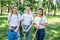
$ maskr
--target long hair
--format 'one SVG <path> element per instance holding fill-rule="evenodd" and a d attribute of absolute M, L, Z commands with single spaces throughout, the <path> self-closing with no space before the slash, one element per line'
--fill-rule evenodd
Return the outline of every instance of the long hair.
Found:
<path fill-rule="evenodd" d="M 13 9 L 15 9 L 13 8 L 18 6 L 13 6 L 11 9 L 11 15 L 13 12 L 12 8 Z"/>
<path fill-rule="evenodd" d="M 41 8 L 37 9 L 42 11 L 42 15 L 40 16 L 43 16 L 43 9 Z"/>
<path fill-rule="evenodd" d="M 10 20 L 13 12 L 12 8 L 13 9 L 15 9 L 13 8 L 18 6 L 13 6 L 11 9 Z M 17 15 L 18 17 L 18 13 L 16 13 Z"/>

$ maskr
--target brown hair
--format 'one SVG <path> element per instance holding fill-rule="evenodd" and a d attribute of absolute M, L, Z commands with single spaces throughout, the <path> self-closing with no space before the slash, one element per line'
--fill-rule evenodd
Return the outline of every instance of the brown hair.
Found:
<path fill-rule="evenodd" d="M 11 9 L 11 15 L 13 13 L 12 9 L 15 9 L 13 8 L 18 6 L 13 6 Z"/>
<path fill-rule="evenodd" d="M 37 9 L 42 11 L 42 15 L 40 16 L 43 16 L 43 9 L 41 8 Z"/>
<path fill-rule="evenodd" d="M 28 4 L 25 9 L 28 7 L 31 9 L 31 8 Z"/>
<path fill-rule="evenodd" d="M 31 6 L 31 11 L 33 11 L 33 8 Z"/>

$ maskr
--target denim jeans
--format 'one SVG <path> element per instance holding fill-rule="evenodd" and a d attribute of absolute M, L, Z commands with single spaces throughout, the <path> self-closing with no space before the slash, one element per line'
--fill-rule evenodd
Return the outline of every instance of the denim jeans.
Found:
<path fill-rule="evenodd" d="M 31 28 L 27 33 L 26 31 L 25 40 L 30 40 L 31 38 L 30 39 L 31 35 Z M 23 25 L 24 29 L 27 30 L 30 25 Z"/>
<path fill-rule="evenodd" d="M 44 40 L 45 34 L 45 29 L 38 29 L 38 30 L 36 34 L 36 40 Z"/>
<path fill-rule="evenodd" d="M 19 39 L 20 35 L 19 30 L 16 32 L 13 31 L 17 28 L 16 27 L 12 27 L 12 29 L 8 31 L 8 40 L 21 40 Z"/>

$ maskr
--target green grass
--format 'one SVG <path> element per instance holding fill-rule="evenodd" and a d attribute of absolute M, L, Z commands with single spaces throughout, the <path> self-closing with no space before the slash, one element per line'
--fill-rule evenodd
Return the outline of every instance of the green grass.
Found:
<path fill-rule="evenodd" d="M 60 16 L 46 16 L 49 24 L 50 25 L 46 27 L 46 31 L 45 40 L 60 40 Z M 7 40 L 7 36 L 8 32 L 7 34 L 8 30 L 7 19 L 8 14 L 4 14 L 0 15 L 0 40 Z M 32 38 L 31 36 L 32 39 L 35 34 L 35 31 L 33 26 L 32 31 L 32 36 L 31 34 Z"/>
<path fill-rule="evenodd" d="M 0 15 L 0 40 L 7 40 L 7 33 L 8 29 L 7 22 L 7 14 L 4 14 Z"/>
<path fill-rule="evenodd" d="M 46 33 L 45 40 L 60 40 L 60 16 L 47 16 L 48 21 L 49 25 L 50 26 L 46 27 Z"/>

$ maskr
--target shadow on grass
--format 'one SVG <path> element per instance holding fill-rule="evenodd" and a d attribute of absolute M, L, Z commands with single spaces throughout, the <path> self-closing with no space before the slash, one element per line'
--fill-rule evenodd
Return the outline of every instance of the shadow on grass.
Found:
<path fill-rule="evenodd" d="M 0 14 L 0 16 L 7 16 L 7 14 Z"/>
<path fill-rule="evenodd" d="M 1 16 L 0 14 L 0 40 L 7 40 L 7 33 L 8 29 L 7 22 L 7 17 L 4 16 L 8 16 L 6 14 L 2 14 Z M 1 17 L 2 16 L 4 17 Z"/>
<path fill-rule="evenodd" d="M 0 20 L 0 25 L 5 24 L 7 24 L 7 17 L 1 17 Z"/>
<path fill-rule="evenodd" d="M 55 22 L 54 24 L 50 24 L 48 25 L 50 26 L 46 27 L 46 31 L 45 40 L 60 40 L 60 22 Z M 0 17 L 0 40 L 6 40 L 7 38 L 7 36 L 8 32 L 7 34 L 8 29 L 7 22 L 7 17 Z M 35 30 L 36 31 L 34 27 L 32 27 L 32 31 L 31 40 L 34 36 L 35 34 Z M 56 18 L 54 17 L 60 18 L 60 16 L 47 16 L 47 18 Z M 0 15 L 1 16 L 8 16 L 5 14 L 1 14 L 3 15 Z M 3 25 L 4 23 L 4 27 Z"/>
<path fill-rule="evenodd" d="M 7 40 L 7 39 L 8 27 L 6 24 L 5 27 L 0 27 L 0 40 Z"/>
<path fill-rule="evenodd" d="M 57 16 L 45 16 L 48 18 L 56 18 L 54 17 L 60 18 L 60 15 L 55 15 Z"/>
<path fill-rule="evenodd" d="M 49 24 L 48 28 L 47 26 L 46 29 L 46 35 L 45 40 L 60 40 L 60 23 L 56 23 L 54 24 Z"/>
<path fill-rule="evenodd" d="M 53 24 L 48 24 L 50 25 L 46 27 L 46 31 L 45 40 L 60 40 L 60 21 L 59 23 L 57 22 Z M 34 40 L 35 40 L 37 39 L 33 37 L 36 35 L 35 34 L 36 31 L 34 27 L 32 27 L 32 31 L 31 38 L 32 40 L 34 38 Z"/>

